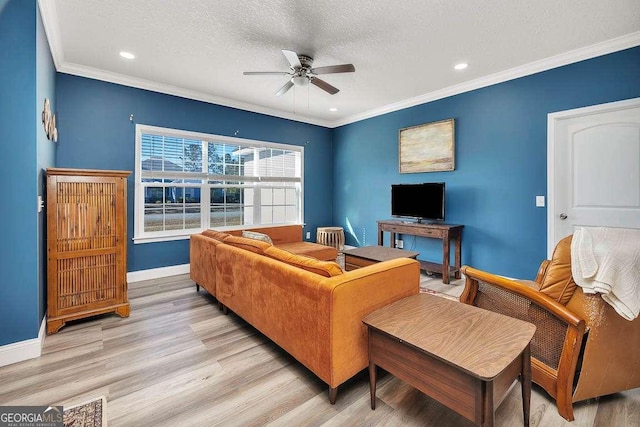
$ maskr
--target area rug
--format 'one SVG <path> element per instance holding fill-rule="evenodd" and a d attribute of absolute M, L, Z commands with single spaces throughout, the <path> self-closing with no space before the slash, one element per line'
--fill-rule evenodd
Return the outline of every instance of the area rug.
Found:
<path fill-rule="evenodd" d="M 63 425 L 66 427 L 106 427 L 106 397 L 99 397 L 91 401 L 70 407 L 64 409 Z"/>
<path fill-rule="evenodd" d="M 420 293 L 426 293 L 434 295 L 445 298 L 451 300 L 456 301 L 459 299 L 454 296 L 441 292 L 431 289 L 420 286 Z"/>

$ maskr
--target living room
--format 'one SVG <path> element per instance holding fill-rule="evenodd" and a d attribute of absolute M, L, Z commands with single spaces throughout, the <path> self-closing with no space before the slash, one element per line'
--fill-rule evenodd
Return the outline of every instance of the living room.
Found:
<path fill-rule="evenodd" d="M 637 25 L 618 40 L 586 43 L 576 52 L 501 75 L 499 80 L 484 79 L 484 85 L 448 94 L 444 92 L 416 104 L 336 126 L 325 126 L 226 106 L 187 97 L 59 71 L 40 12 L 50 2 L 0 1 L 0 45 L 3 73 L 0 79 L 2 122 L 0 131 L 2 167 L 6 200 L 12 200 L 12 208 L 4 211 L 6 244 L 2 259 L 0 349 L 18 345 L 28 356 L 47 339 L 42 333 L 46 310 L 46 262 L 45 213 L 36 211 L 37 196 L 46 196 L 44 168 L 52 167 L 135 171 L 135 124 L 304 146 L 304 236 L 309 231 L 314 238 L 317 227 L 332 225 L 344 227 L 349 246 L 375 245 L 378 221 L 390 218 L 390 187 L 394 183 L 447 182 L 446 223 L 464 224 L 463 263 L 504 276 L 533 279 L 541 261 L 548 257 L 547 209 L 535 205 L 535 196 L 548 196 L 547 114 L 640 97 L 640 29 Z M 455 170 L 422 174 L 398 173 L 398 131 L 403 128 L 455 118 Z M 165 275 L 189 273 L 189 239 L 134 244 L 134 175 L 128 179 L 128 217 L 127 270 L 130 283 Z M 43 99 L 48 98 L 57 117 L 58 143 L 48 140 L 40 121 Z M 438 242 L 417 238 L 412 247 L 427 259 L 436 259 L 441 250 Z M 203 297 L 179 292 L 178 301 L 201 306 Z M 630 17 L 638 17 L 638 5 L 630 1 L 622 2 Z M 285 355 L 278 353 L 275 363 L 292 364 Z M 157 286 L 174 286 L 171 278 L 161 278 Z M 129 296 L 144 295 L 149 289 L 138 289 Z M 626 401 L 638 402 L 637 392 Z M 237 72 L 253 70 L 250 63 Z M 258 337 L 259 346 L 272 346 Z M 202 306 L 196 316 L 206 316 Z M 223 321 L 215 310 L 215 322 Z"/>

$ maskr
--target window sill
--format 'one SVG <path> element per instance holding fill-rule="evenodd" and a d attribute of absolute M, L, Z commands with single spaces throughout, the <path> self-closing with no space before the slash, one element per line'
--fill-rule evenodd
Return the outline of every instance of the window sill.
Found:
<path fill-rule="evenodd" d="M 135 244 L 139 244 L 152 243 L 173 241 L 190 239 L 190 235 L 201 232 L 203 230 L 195 230 L 186 234 L 166 236 L 159 236 L 137 237 L 133 237 L 132 240 Z"/>

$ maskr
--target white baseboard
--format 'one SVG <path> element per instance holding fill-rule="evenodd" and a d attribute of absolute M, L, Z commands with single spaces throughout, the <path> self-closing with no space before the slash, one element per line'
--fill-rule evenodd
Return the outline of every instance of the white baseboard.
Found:
<path fill-rule="evenodd" d="M 160 278 L 177 275 L 190 273 L 190 264 L 181 264 L 183 265 L 178 265 L 158 268 L 128 272 L 127 275 L 127 282 L 129 283 Z"/>
<path fill-rule="evenodd" d="M 42 352 L 42 345 L 44 340 L 46 324 L 46 314 L 42 321 L 37 338 L 30 339 L 2 346 L 0 346 L 0 367 L 39 357 Z"/>

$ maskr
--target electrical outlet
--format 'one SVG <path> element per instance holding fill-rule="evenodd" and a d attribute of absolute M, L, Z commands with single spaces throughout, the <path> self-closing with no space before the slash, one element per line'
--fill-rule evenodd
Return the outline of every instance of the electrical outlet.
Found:
<path fill-rule="evenodd" d="M 403 249 L 403 240 L 399 239 L 396 239 L 395 244 L 396 242 L 396 248 Z"/>
<path fill-rule="evenodd" d="M 311 234 L 308 230 L 306 233 L 306 238 L 307 240 L 311 238 Z"/>
<path fill-rule="evenodd" d="M 541 195 L 542 196 L 536 196 L 536 207 L 545 207 L 545 196 Z"/>

